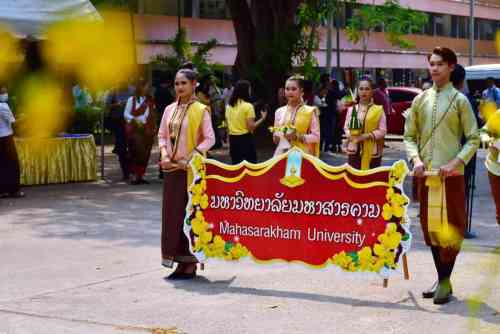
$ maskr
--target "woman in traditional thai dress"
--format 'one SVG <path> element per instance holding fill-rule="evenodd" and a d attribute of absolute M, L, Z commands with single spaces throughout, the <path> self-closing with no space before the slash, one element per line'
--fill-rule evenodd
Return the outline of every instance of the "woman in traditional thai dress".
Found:
<path fill-rule="evenodd" d="M 387 132 L 386 119 L 383 106 L 373 104 L 373 82 L 368 78 L 364 78 L 359 81 L 357 89 L 358 95 L 357 103 L 348 109 L 344 126 L 344 129 L 347 139 L 346 151 L 348 155 L 348 162 L 352 167 L 363 170 L 379 167 L 381 163 L 384 144 L 384 139 Z"/>
<path fill-rule="evenodd" d="M 285 94 L 287 101 L 286 105 L 276 110 L 273 131 L 273 140 L 277 147 L 275 153 L 277 155 L 284 153 L 292 147 L 298 147 L 306 153 L 319 157 L 320 129 L 318 117 L 319 113 L 316 107 L 305 105 L 303 98 L 304 90 L 304 81 L 302 77 L 298 76 L 292 76 L 286 81 L 285 88 Z"/>
<path fill-rule="evenodd" d="M 152 99 L 147 93 L 148 88 L 146 82 L 139 82 L 136 88 L 135 94 L 128 99 L 124 112 L 124 116 L 126 123 L 125 127 L 126 131 L 127 143 L 129 155 L 129 168 L 133 177 L 131 184 L 135 185 L 142 184 L 148 184 L 144 177 L 149 160 L 156 130 L 154 115 L 154 103 Z"/>
<path fill-rule="evenodd" d="M 196 259 L 190 252 L 188 239 L 183 232 L 183 226 L 188 196 L 187 187 L 193 177 L 187 163 L 196 152 L 203 155 L 213 146 L 215 139 L 209 112 L 207 106 L 198 101 L 195 95 L 196 79 L 196 72 L 190 69 L 182 69 L 177 72 L 175 79 L 175 88 L 177 100 L 166 108 L 161 122 L 158 135 L 161 155 L 161 166 L 164 172 L 164 181 L 161 242 L 162 254 L 162 265 L 171 268 L 174 262 L 178 263 L 175 271 L 170 275 L 168 279 L 193 279 L 196 275 Z"/>
<path fill-rule="evenodd" d="M 262 111 L 260 118 L 256 121 L 254 106 L 248 102 L 250 99 L 250 91 L 251 87 L 249 82 L 245 80 L 238 81 L 226 107 L 225 114 L 227 125 L 229 132 L 230 154 L 233 164 L 237 164 L 245 160 L 252 163 L 257 163 L 257 157 L 253 134 L 254 130 L 267 118 L 267 111 Z"/>

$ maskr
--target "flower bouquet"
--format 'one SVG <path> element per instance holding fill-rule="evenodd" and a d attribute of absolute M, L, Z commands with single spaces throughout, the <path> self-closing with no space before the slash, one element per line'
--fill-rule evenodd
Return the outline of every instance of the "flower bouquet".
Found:
<path fill-rule="evenodd" d="M 286 152 L 292 147 L 291 143 L 287 140 L 286 135 L 294 134 L 296 130 L 295 126 L 291 125 L 284 125 L 286 126 L 273 127 L 269 127 L 269 131 L 273 133 L 273 135 L 276 135 L 280 139 L 277 147 L 274 155 L 278 155 Z"/>
<path fill-rule="evenodd" d="M 500 151 L 500 110 L 493 113 L 491 113 L 486 120 L 486 125 L 481 131 L 481 137 L 482 141 L 488 143 L 490 147 L 496 149 L 497 152 Z M 497 153 L 496 160 L 500 164 L 500 154 Z"/>
<path fill-rule="evenodd" d="M 361 135 L 362 133 L 363 126 L 362 122 L 358 119 L 358 114 L 357 110 L 356 105 L 353 105 L 352 110 L 351 117 L 349 121 L 349 129 L 351 140 L 348 141 L 347 148 L 347 152 L 352 154 L 357 152 L 358 148 L 358 145 L 353 139 Z"/>

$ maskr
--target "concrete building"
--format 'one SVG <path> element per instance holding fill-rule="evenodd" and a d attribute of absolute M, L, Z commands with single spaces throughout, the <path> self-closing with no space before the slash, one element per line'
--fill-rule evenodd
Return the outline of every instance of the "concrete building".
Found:
<path fill-rule="evenodd" d="M 419 34 L 409 35 L 408 38 L 415 42 L 415 49 L 403 50 L 393 46 L 385 40 L 383 32 L 375 32 L 369 41 L 366 65 L 368 71 L 386 76 L 397 85 L 414 84 L 418 78 L 426 77 L 426 54 L 434 47 L 440 45 L 451 47 L 459 56 L 459 63 L 469 66 L 469 0 L 400 0 L 401 4 L 429 14 L 429 21 Z M 233 65 L 236 55 L 236 37 L 224 0 L 190 0 L 180 1 L 181 5 L 178 12 L 176 0 L 163 1 L 151 0 L 139 0 L 135 17 L 137 33 L 139 63 L 147 64 L 154 55 L 169 52 L 164 42 L 176 33 L 178 25 L 177 13 L 181 13 L 181 25 L 186 29 L 191 40 L 195 43 L 203 42 L 210 38 L 216 38 L 219 43 L 213 54 L 213 60 L 229 67 Z M 500 0 L 475 1 L 475 50 L 473 64 L 486 64 L 499 62 L 495 41 L 496 32 L 500 29 Z M 340 18 L 340 32 L 341 67 L 349 71 L 355 71 L 361 67 L 361 44 L 353 44 L 347 40 L 344 29 L 350 17 L 355 15 L 357 5 L 346 5 Z M 326 28 L 321 28 L 322 38 L 320 48 L 315 54 L 321 67 L 326 66 Z M 332 66 L 336 65 L 335 49 L 336 41 L 334 32 L 333 37 L 333 45 Z M 372 4 L 374 0 L 358 0 L 359 4 Z M 384 0 L 375 0 L 374 4 L 381 4 Z"/>

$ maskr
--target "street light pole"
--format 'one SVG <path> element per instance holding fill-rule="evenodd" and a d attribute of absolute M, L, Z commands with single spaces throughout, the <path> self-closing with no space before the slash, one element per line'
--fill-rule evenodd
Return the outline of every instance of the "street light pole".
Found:
<path fill-rule="evenodd" d="M 474 62 L 474 37 L 475 33 L 474 16 L 474 6 L 475 0 L 469 0 L 470 7 L 469 26 L 469 66 L 472 66 Z"/>
<path fill-rule="evenodd" d="M 336 35 L 336 78 L 339 83 L 341 79 L 340 67 L 341 69 L 340 58 L 340 24 L 338 14 L 335 19 Z"/>
<path fill-rule="evenodd" d="M 331 75 L 332 63 L 332 38 L 333 12 L 330 12 L 328 16 L 327 36 L 326 59 L 326 63 L 327 71 L 328 75 Z"/>

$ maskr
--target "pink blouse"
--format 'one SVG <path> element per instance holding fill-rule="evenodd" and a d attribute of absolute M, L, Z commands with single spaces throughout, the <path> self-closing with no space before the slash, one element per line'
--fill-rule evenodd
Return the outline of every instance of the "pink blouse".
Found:
<path fill-rule="evenodd" d="M 318 120 L 316 115 L 311 118 L 310 133 L 304 135 L 304 142 L 308 144 L 319 143 L 320 141 L 320 129 Z M 286 116 L 287 110 L 286 106 L 276 110 L 275 116 L 274 127 L 279 127 L 284 126 L 287 120 Z"/>
<path fill-rule="evenodd" d="M 375 138 L 375 140 L 379 140 L 384 139 L 385 136 L 387 132 L 386 118 L 385 113 L 382 113 L 382 114 L 379 121 L 378 128 L 372 132 L 372 133 Z M 347 137 L 350 134 L 349 129 L 349 122 L 351 118 L 352 112 L 352 107 L 349 107 L 347 113 L 344 126 L 344 130 Z M 359 107 L 358 110 L 358 119 L 363 123 L 366 116 L 366 112 L 359 112 Z"/>
<path fill-rule="evenodd" d="M 187 144 L 188 122 L 187 114 L 184 119 L 181 126 L 180 134 L 178 138 L 179 142 L 177 152 L 175 157 L 172 156 L 173 152 L 172 144 L 170 138 L 169 123 L 177 106 L 177 102 L 174 102 L 165 108 L 164 114 L 162 118 L 158 134 L 160 151 L 165 146 L 169 159 L 177 161 L 183 159 L 187 159 L 192 152 L 188 152 Z M 202 142 L 197 145 L 196 150 L 205 153 L 215 144 L 215 136 L 211 121 L 210 115 L 206 109 L 201 123 L 200 130 L 203 138 Z"/>

